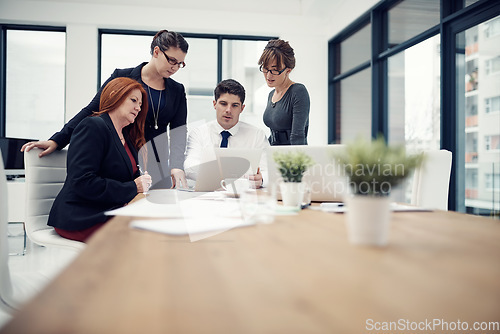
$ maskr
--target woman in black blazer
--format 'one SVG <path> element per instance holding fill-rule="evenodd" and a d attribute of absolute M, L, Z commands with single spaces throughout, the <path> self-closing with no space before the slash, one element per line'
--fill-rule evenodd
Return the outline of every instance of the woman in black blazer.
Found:
<path fill-rule="evenodd" d="M 132 79 L 122 77 L 111 80 L 102 91 L 100 102 L 99 111 L 81 121 L 72 133 L 67 159 L 67 176 L 63 187 L 54 202 L 49 215 L 48 225 L 53 226 L 58 234 L 72 240 L 84 241 L 110 218 L 104 212 L 125 205 L 139 193 L 147 191 L 151 183 L 150 175 L 140 175 L 137 164 L 138 150 L 145 144 L 144 125 L 148 109 L 147 95 L 141 84 Z"/>
<path fill-rule="evenodd" d="M 134 68 L 116 69 L 99 90 L 88 106 L 84 108 L 65 125 L 62 130 L 56 133 L 47 141 L 29 142 L 23 146 L 22 151 L 37 147 L 44 150 L 39 157 L 52 153 L 56 149 L 61 149 L 68 145 L 73 131 L 81 121 L 98 109 L 102 90 L 108 82 L 118 77 L 128 77 L 136 80 L 142 84 L 147 93 L 146 99 L 150 106 L 145 125 L 145 139 L 149 141 L 167 132 L 167 125 L 170 129 L 169 137 L 158 137 L 162 138 L 168 138 L 169 143 L 156 141 L 153 149 L 164 150 L 169 161 L 161 161 L 162 175 L 172 176 L 170 181 L 161 184 L 167 187 L 183 186 L 187 187 L 187 183 L 183 169 L 187 130 L 186 126 L 187 116 L 187 103 L 184 85 L 169 77 L 185 66 L 184 60 L 188 51 L 188 44 L 181 34 L 161 29 L 153 38 L 150 51 L 152 57 L 149 62 L 145 62 Z M 166 156 L 162 153 L 155 152 L 155 156 Z"/>

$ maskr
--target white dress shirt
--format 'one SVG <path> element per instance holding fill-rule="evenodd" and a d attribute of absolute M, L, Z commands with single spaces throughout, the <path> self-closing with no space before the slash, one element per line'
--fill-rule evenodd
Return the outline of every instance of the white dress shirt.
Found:
<path fill-rule="evenodd" d="M 197 168 L 201 163 L 206 162 L 207 158 L 215 158 L 214 155 L 210 157 L 210 152 L 213 152 L 213 148 L 219 147 L 222 140 L 221 132 L 225 130 L 215 119 L 188 131 L 188 138 L 186 155 L 186 159 L 184 163 L 184 167 L 187 179 L 196 180 L 197 174 Z M 232 134 L 228 139 L 228 148 L 262 148 L 263 151 L 260 164 L 261 173 L 266 170 L 267 161 L 265 155 L 265 149 L 270 146 L 264 131 L 254 126 L 244 122 L 240 121 L 228 131 Z"/>

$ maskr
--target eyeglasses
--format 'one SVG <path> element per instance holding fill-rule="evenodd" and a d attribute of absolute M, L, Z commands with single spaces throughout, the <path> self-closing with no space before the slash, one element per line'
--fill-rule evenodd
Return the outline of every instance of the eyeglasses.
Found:
<path fill-rule="evenodd" d="M 282 70 L 281 71 L 277 70 L 270 70 L 266 68 L 262 67 L 264 66 L 262 64 L 259 68 L 259 69 L 262 73 L 267 74 L 269 71 L 271 74 L 272 75 L 279 75 L 284 72 L 287 68 L 286 67 Z"/>
<path fill-rule="evenodd" d="M 186 66 L 185 62 L 177 62 L 177 59 L 170 57 L 162 50 L 161 50 L 164 55 L 169 63 L 169 64 L 173 65 L 177 65 L 181 68 L 184 68 Z"/>

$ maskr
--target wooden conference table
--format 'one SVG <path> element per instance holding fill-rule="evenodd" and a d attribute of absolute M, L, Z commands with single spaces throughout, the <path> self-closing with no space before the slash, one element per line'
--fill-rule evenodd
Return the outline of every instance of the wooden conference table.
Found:
<path fill-rule="evenodd" d="M 20 311 L 0 332 L 7 333 L 222 333 L 433 333 L 446 332 L 444 326 L 462 328 L 467 324 L 469 333 L 498 333 L 500 329 L 477 331 L 470 330 L 475 322 L 491 328 L 500 321 L 500 221 L 452 212 L 393 212 L 390 242 L 387 247 L 378 248 L 354 246 L 348 243 L 343 214 L 334 214 L 308 209 L 295 216 L 278 216 L 273 224 L 237 228 L 197 242 L 190 242 L 188 236 L 174 236 L 129 228 L 130 217 L 115 217 L 89 241 L 88 246 L 46 289 Z M 382 330 L 397 324 L 400 330 Z"/>

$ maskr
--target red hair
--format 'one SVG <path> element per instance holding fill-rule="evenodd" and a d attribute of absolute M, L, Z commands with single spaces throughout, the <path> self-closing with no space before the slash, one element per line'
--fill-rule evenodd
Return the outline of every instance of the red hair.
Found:
<path fill-rule="evenodd" d="M 137 89 L 140 90 L 142 97 L 142 104 L 141 109 L 134 122 L 124 128 L 128 130 L 128 136 L 138 151 L 145 143 L 144 130 L 148 107 L 148 98 L 146 92 L 140 83 L 133 79 L 126 77 L 119 77 L 110 81 L 103 89 L 100 98 L 99 112 L 95 112 L 94 115 L 98 115 L 109 112 L 119 107 L 123 103 L 133 90 Z"/>

